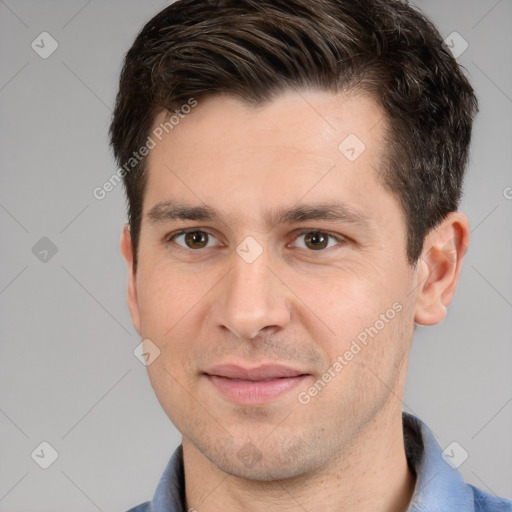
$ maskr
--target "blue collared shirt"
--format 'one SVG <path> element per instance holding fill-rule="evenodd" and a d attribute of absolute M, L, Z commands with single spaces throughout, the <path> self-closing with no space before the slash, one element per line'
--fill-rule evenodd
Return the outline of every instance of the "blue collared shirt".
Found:
<path fill-rule="evenodd" d="M 417 478 L 414 492 L 407 512 L 512 512 L 512 501 L 494 496 L 466 483 L 458 470 L 451 466 L 442 456 L 442 450 L 430 429 L 420 420 L 411 414 L 402 412 L 406 456 L 410 467 L 415 471 Z M 185 494 L 182 445 L 180 445 L 173 454 L 159 482 L 152 501 L 144 503 L 127 511 L 129 512 L 185 512 Z"/>

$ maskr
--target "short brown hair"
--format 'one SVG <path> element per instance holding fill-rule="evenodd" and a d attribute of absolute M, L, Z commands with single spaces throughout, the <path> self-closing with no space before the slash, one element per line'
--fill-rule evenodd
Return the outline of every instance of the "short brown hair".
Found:
<path fill-rule="evenodd" d="M 397 197 L 406 219 L 408 261 L 413 267 L 421 255 L 425 236 L 450 212 L 458 208 L 468 156 L 472 125 L 478 106 L 474 91 L 436 29 L 426 17 L 401 0 L 178 0 L 158 13 L 143 27 L 125 57 L 110 132 L 110 143 L 120 168 L 146 142 L 156 116 L 163 111 L 173 113 L 193 98 L 197 100 L 218 93 L 227 93 L 257 106 L 270 101 L 280 92 L 302 88 L 317 88 L 334 92 L 360 90 L 371 94 L 386 112 L 389 131 L 385 141 L 389 151 L 380 173 L 384 187 Z M 123 175 L 134 251 L 134 269 L 137 265 L 137 252 L 145 187 L 147 158 L 143 158 L 132 170 Z"/>

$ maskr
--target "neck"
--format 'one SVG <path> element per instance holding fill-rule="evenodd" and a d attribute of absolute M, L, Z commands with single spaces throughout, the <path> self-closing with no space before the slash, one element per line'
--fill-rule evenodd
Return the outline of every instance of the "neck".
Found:
<path fill-rule="evenodd" d="M 216 467 L 187 439 L 183 438 L 183 450 L 186 487 L 187 510 L 202 512 L 254 512 L 264 510 L 271 512 L 291 511 L 312 512 L 328 510 L 370 512 L 393 512 L 406 510 L 413 494 L 416 478 L 408 467 L 404 445 L 401 409 L 395 408 L 391 411 L 381 410 L 358 436 L 356 441 L 343 453 L 334 458 L 331 463 L 313 474 L 309 473 L 289 479 L 269 481 L 248 480 L 227 474 Z"/>

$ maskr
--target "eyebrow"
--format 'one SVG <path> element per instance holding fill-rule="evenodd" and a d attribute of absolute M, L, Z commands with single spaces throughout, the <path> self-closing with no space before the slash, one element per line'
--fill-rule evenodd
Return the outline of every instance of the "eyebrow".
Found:
<path fill-rule="evenodd" d="M 264 219 L 267 226 L 273 226 L 277 224 L 289 224 L 314 220 L 329 220 L 354 225 L 366 230 L 372 230 L 376 228 L 374 220 L 359 209 L 338 201 L 318 204 L 302 204 L 289 209 L 273 210 L 265 212 Z M 174 220 L 209 221 L 222 221 L 222 215 L 212 208 L 207 206 L 194 206 L 169 200 L 165 200 L 156 204 L 147 212 L 146 216 L 151 224 L 163 223 Z"/>

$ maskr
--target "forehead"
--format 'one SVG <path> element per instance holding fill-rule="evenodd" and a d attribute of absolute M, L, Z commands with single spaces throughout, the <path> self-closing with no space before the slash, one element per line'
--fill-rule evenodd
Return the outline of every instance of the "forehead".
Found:
<path fill-rule="evenodd" d="M 364 95 L 339 95 L 323 91 L 308 90 L 282 93 L 270 102 L 256 107 L 233 97 L 222 95 L 211 96 L 199 102 L 188 115 L 175 116 L 174 124 L 166 123 L 166 116 L 162 113 L 155 119 L 152 134 L 157 130 L 160 140 L 154 136 L 156 144 L 148 156 L 148 176 L 144 204 L 145 215 L 159 203 L 178 198 L 189 204 L 206 206 L 231 213 L 234 220 L 248 212 L 277 210 L 295 205 L 302 200 L 309 204 L 340 201 L 361 211 L 369 206 L 369 216 L 382 199 L 376 196 L 389 194 L 381 187 L 377 172 L 384 158 L 383 134 L 386 127 L 383 112 L 373 99 Z"/>
<path fill-rule="evenodd" d="M 154 119 L 153 132 L 158 129 L 164 139 L 173 138 L 176 146 L 181 146 L 185 149 L 196 149 L 192 157 L 214 148 L 219 155 L 236 146 L 240 152 L 268 151 L 277 146 L 292 147 L 298 156 L 325 164 L 335 163 L 342 148 L 338 145 L 349 135 L 357 137 L 365 144 L 377 149 L 385 124 L 385 116 L 376 101 L 368 95 L 354 91 L 349 94 L 340 94 L 314 89 L 300 91 L 284 91 L 271 101 L 255 105 L 226 94 L 215 94 L 200 100 L 193 109 L 188 108 L 188 114 L 162 112 Z M 172 123 L 167 122 L 172 116 Z M 195 138 L 189 137 L 192 132 Z"/>

